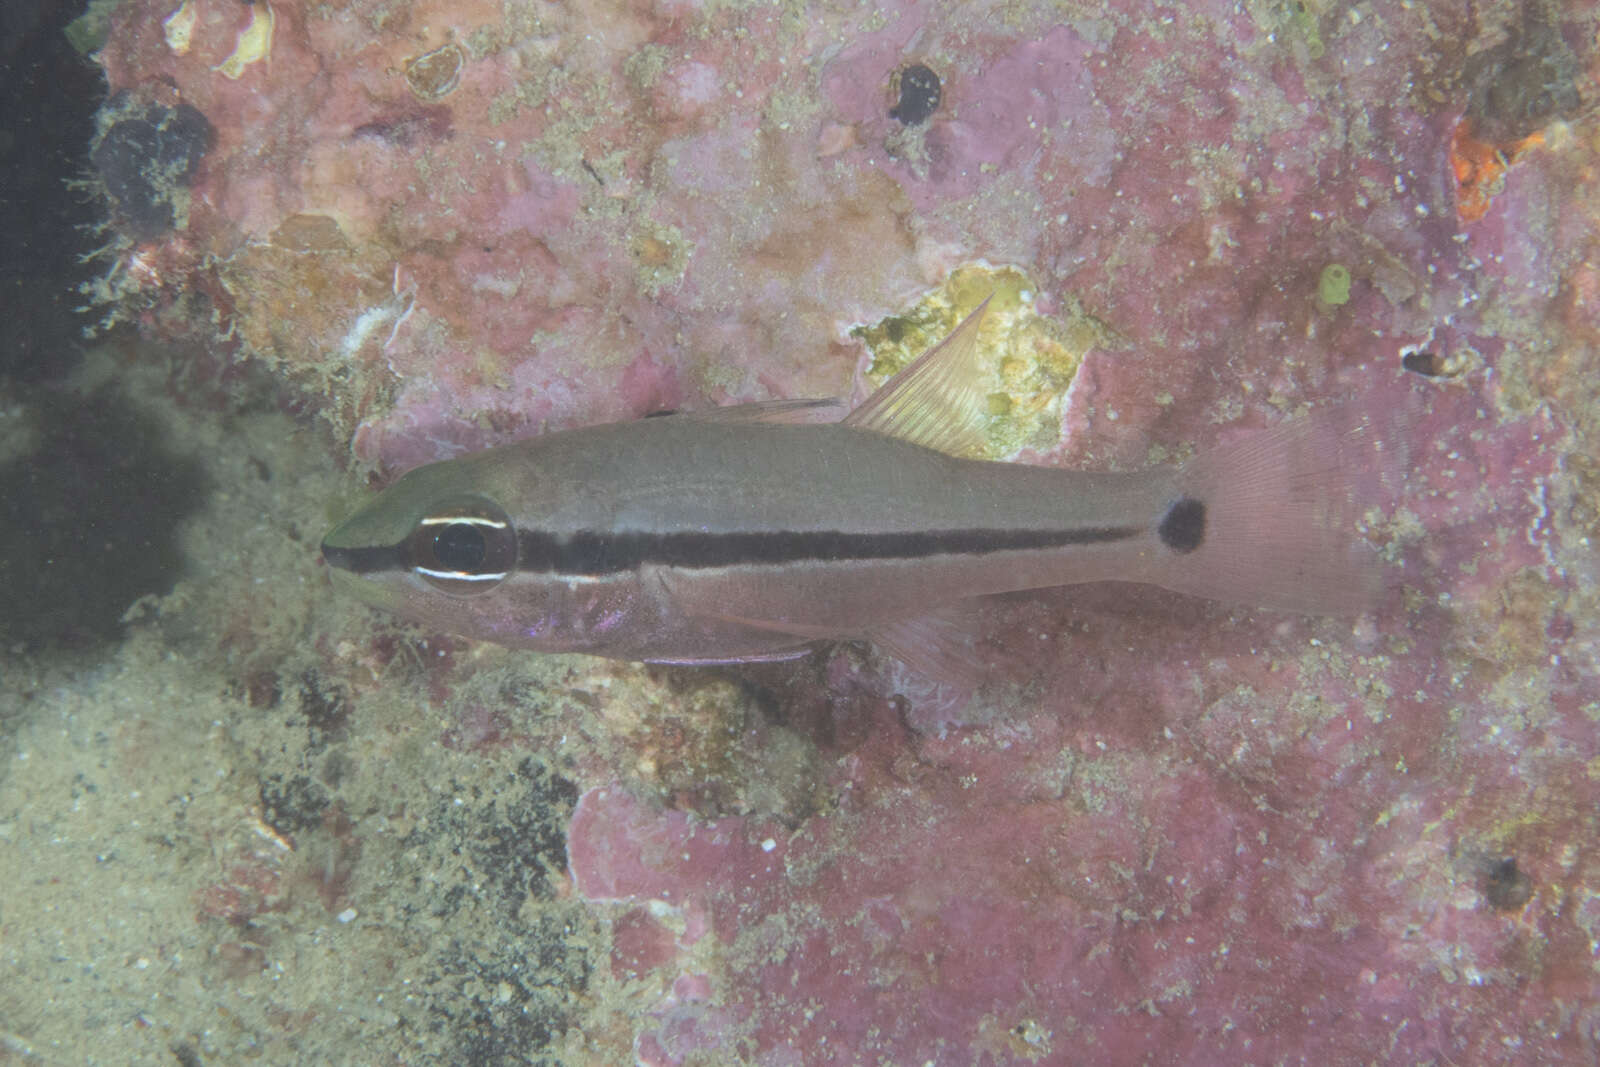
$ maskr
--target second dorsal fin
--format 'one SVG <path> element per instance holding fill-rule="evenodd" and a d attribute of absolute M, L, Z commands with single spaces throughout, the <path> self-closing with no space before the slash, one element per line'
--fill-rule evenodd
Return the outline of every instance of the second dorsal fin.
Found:
<path fill-rule="evenodd" d="M 976 456 L 982 449 L 983 400 L 976 343 L 982 318 L 991 298 L 987 298 L 946 337 L 893 376 L 843 419 L 844 424 L 892 436 L 953 455 Z"/>

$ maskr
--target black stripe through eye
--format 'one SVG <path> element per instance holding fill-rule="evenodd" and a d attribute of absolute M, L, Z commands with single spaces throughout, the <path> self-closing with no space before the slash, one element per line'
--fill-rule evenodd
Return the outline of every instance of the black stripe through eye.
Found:
<path fill-rule="evenodd" d="M 580 532 L 564 538 L 538 531 L 518 530 L 519 570 L 593 576 L 630 570 L 646 564 L 698 568 L 814 561 L 915 559 L 948 554 L 985 554 L 1114 542 L 1140 536 L 1145 530 L 1137 525 L 1059 530 L 1001 530 L 979 529 L 892 533 L 850 533 L 837 531 L 700 533 Z"/>
<path fill-rule="evenodd" d="M 329 566 L 357 574 L 367 574 L 390 570 L 410 570 L 403 545 L 347 547 L 335 547 L 324 543 L 321 547 L 323 557 Z"/>

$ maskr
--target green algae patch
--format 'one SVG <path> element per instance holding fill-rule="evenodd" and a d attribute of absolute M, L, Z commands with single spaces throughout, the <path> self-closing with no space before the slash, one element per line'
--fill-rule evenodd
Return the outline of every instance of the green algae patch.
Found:
<path fill-rule="evenodd" d="M 103 48 L 109 38 L 112 19 L 122 0 L 91 0 L 84 12 L 66 26 L 63 32 L 71 46 L 82 56 L 89 56 Z"/>
<path fill-rule="evenodd" d="M 1320 31 L 1320 18 L 1306 3 L 1296 2 L 1289 5 L 1289 14 L 1290 24 L 1304 45 L 1307 58 L 1313 61 L 1321 60 L 1327 52 Z"/>
<path fill-rule="evenodd" d="M 1342 264 L 1332 263 L 1323 268 L 1318 280 L 1317 297 L 1320 304 L 1329 307 L 1337 307 L 1343 305 L 1349 301 L 1352 278 L 1349 269 Z"/>

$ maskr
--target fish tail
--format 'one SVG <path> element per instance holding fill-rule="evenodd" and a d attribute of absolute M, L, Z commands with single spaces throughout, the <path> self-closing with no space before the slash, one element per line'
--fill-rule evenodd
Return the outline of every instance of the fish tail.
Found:
<path fill-rule="evenodd" d="M 1152 582 L 1184 593 L 1264 608 L 1310 614 L 1355 615 L 1372 608 L 1385 588 L 1381 560 L 1361 534 L 1362 513 L 1377 501 L 1385 481 L 1398 475 L 1405 465 L 1400 420 L 1382 433 L 1371 415 L 1345 403 L 1252 435 L 1200 455 L 1180 470 L 1157 526 L 1160 548 Z"/>

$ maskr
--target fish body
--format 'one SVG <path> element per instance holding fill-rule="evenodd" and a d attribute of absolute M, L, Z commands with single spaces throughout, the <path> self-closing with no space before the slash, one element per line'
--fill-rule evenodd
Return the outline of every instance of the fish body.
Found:
<path fill-rule="evenodd" d="M 1297 420 L 1180 467 L 1129 473 L 1082 472 L 964 458 L 949 453 L 970 441 L 974 388 L 969 368 L 976 315 L 839 423 L 796 423 L 794 403 L 676 415 L 553 433 L 413 470 L 326 536 L 322 552 L 339 580 L 370 602 L 433 627 L 514 647 L 659 662 L 698 663 L 785 658 L 830 639 L 869 637 L 908 661 L 926 658 L 913 644 L 938 631 L 921 625 L 951 606 L 990 594 L 1106 580 L 1154 583 L 1186 592 L 1293 610 L 1348 613 L 1366 606 L 1377 586 L 1373 559 L 1353 537 L 1347 460 L 1359 433 L 1349 417 Z"/>

